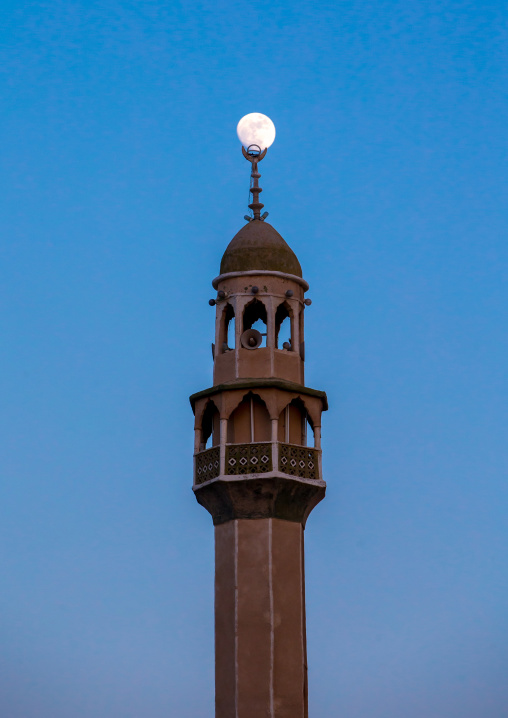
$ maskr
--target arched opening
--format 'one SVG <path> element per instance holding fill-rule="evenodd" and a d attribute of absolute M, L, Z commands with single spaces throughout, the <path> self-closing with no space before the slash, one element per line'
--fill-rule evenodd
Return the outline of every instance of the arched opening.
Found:
<path fill-rule="evenodd" d="M 290 350 L 295 350 L 292 337 L 293 337 L 292 325 L 293 321 L 293 314 L 291 309 L 287 303 L 283 301 L 277 308 L 275 316 L 275 348 Z"/>
<path fill-rule="evenodd" d="M 243 315 L 243 326 L 242 333 L 249 329 L 255 329 L 262 334 L 261 348 L 266 346 L 267 322 L 267 313 L 266 308 L 263 302 L 255 298 L 245 307 Z"/>
<path fill-rule="evenodd" d="M 210 401 L 207 405 L 203 414 L 201 429 L 201 440 L 200 451 L 219 445 L 220 441 L 220 419 L 219 412 L 215 405 Z"/>
<path fill-rule="evenodd" d="M 261 442 L 269 442 L 271 439 L 271 423 L 269 414 L 266 405 L 257 395 L 248 394 L 236 408 L 231 415 L 228 421 L 228 443 L 235 444 Z"/>
<path fill-rule="evenodd" d="M 307 446 L 308 435 L 313 434 L 313 425 L 309 415 L 303 403 L 300 399 L 295 399 L 286 406 L 282 411 L 279 417 L 278 430 L 278 442 Z"/>
<path fill-rule="evenodd" d="M 295 350 L 299 351 L 301 357 L 304 362 L 305 360 L 305 352 L 304 329 L 304 309 L 301 305 L 299 312 L 298 318 L 299 322 L 299 337 L 300 347 L 295 347 Z"/>
<path fill-rule="evenodd" d="M 235 347 L 235 313 L 232 305 L 228 303 L 224 308 L 222 313 L 220 330 L 219 343 L 220 353 L 224 353 L 233 350 Z"/>

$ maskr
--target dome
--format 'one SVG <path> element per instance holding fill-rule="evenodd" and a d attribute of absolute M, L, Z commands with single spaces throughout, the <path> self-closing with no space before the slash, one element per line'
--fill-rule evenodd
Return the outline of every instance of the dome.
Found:
<path fill-rule="evenodd" d="M 221 260 L 220 273 L 225 274 L 231 272 L 240 272 L 252 270 L 272 270 L 302 277 L 302 272 L 300 264 L 295 254 L 279 233 L 269 223 L 259 220 L 252 220 L 241 229 L 230 242 Z"/>

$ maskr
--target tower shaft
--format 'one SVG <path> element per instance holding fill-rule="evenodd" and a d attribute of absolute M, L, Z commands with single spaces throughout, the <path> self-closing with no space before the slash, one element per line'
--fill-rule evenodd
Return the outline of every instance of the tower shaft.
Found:
<path fill-rule="evenodd" d="M 216 718 L 252 718 L 260 716 L 283 718 L 307 718 L 307 680 L 305 618 L 303 527 L 298 523 L 270 518 L 255 520 L 241 519 L 228 522 L 215 528 L 215 630 L 216 672 Z"/>

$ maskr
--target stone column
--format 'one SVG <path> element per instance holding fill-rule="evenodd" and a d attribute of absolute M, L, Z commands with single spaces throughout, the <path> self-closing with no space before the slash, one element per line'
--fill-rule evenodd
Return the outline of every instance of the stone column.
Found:
<path fill-rule="evenodd" d="M 278 462 L 279 458 L 278 443 L 278 418 L 271 418 L 271 427 L 272 465 L 273 471 L 277 471 L 279 466 Z"/>
<path fill-rule="evenodd" d="M 225 475 L 225 457 L 226 453 L 227 431 L 227 419 L 220 418 L 220 436 L 219 440 L 220 446 L 220 469 L 219 471 L 220 475 Z"/>
<path fill-rule="evenodd" d="M 196 428 L 194 432 L 194 453 L 198 453 L 201 449 L 201 435 L 202 433 L 200 428 Z"/>

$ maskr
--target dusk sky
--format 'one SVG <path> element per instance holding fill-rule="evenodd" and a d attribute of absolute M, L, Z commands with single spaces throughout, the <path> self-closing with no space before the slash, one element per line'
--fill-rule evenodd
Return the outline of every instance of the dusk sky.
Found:
<path fill-rule="evenodd" d="M 213 525 L 192 493 L 193 418 L 188 396 L 211 385 L 214 309 L 207 305 L 225 246 L 246 222 L 250 168 L 242 156 L 235 125 L 248 112 L 263 112 L 274 121 L 278 135 L 260 167 L 263 202 L 273 224 L 299 257 L 313 304 L 306 312 L 306 384 L 327 391 L 330 409 L 323 417 L 323 470 L 328 494 L 306 523 L 306 561 L 310 718 L 505 718 L 508 714 L 508 183 L 508 5 L 501 0 L 357 0 L 339 1 L 103 0 L 3 1 L 1 14 L 0 211 L 0 718 L 212 718 L 214 709 L 213 594 Z"/>

